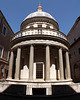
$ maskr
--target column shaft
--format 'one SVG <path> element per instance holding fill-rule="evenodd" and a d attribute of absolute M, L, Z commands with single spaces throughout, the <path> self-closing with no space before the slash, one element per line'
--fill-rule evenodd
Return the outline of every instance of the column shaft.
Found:
<path fill-rule="evenodd" d="M 16 66 L 15 75 L 15 79 L 19 79 L 20 77 L 19 73 L 20 75 L 20 67 L 21 55 L 21 48 L 18 48 L 17 51 L 17 55 L 16 62 Z"/>
<path fill-rule="evenodd" d="M 30 47 L 30 52 L 29 65 L 29 79 L 32 80 L 33 78 L 33 69 L 34 57 L 34 48 L 32 44 Z"/>
<path fill-rule="evenodd" d="M 67 75 L 67 79 L 71 79 L 70 67 L 69 56 L 69 55 L 67 50 L 65 54 L 66 58 L 66 69 Z"/>
<path fill-rule="evenodd" d="M 6 78 L 11 79 L 12 79 L 12 74 L 13 66 L 14 58 L 14 54 L 12 50 L 11 53 L 9 64 L 8 75 L 8 77 Z"/>
<path fill-rule="evenodd" d="M 64 75 L 63 62 L 63 57 L 62 52 L 62 48 L 60 48 L 59 51 L 59 62 L 60 74 L 60 79 L 63 80 L 64 79 Z"/>
<path fill-rule="evenodd" d="M 49 80 L 50 78 L 50 49 L 48 44 L 46 47 L 46 80 Z"/>

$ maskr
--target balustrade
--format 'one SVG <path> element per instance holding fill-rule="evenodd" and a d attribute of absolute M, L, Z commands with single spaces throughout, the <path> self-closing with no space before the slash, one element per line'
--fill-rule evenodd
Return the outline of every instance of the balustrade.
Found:
<path fill-rule="evenodd" d="M 13 40 L 20 37 L 24 36 L 33 35 L 45 35 L 58 37 L 63 39 L 67 40 L 66 35 L 59 31 L 58 31 L 51 29 L 28 29 L 18 32 L 13 36 L 12 40 Z"/>

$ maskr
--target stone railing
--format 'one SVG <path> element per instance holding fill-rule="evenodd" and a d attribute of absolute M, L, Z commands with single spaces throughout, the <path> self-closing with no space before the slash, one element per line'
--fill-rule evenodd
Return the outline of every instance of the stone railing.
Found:
<path fill-rule="evenodd" d="M 13 35 L 15 36 L 12 37 L 12 41 L 13 40 L 20 37 L 34 35 L 45 35 L 58 37 L 63 39 L 67 40 L 67 39 L 66 35 L 59 31 L 51 29 L 25 29 L 27 30 L 20 31 Z"/>

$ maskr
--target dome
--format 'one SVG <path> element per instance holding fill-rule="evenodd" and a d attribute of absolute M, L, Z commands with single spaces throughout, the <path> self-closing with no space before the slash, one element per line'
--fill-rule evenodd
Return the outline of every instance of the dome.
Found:
<path fill-rule="evenodd" d="M 47 17 L 56 21 L 49 13 L 42 11 L 42 8 L 40 4 L 39 5 L 36 12 L 34 12 L 28 15 L 24 20 L 25 21 L 27 19 L 35 17 Z"/>
<path fill-rule="evenodd" d="M 29 18 L 36 17 L 47 17 L 52 19 L 55 20 L 49 13 L 45 12 L 41 11 L 43 12 L 40 12 L 36 11 L 36 12 L 29 14 L 24 20 L 24 21 Z"/>
<path fill-rule="evenodd" d="M 57 22 L 53 16 L 52 16 L 48 13 L 43 11 L 43 9 L 41 5 L 39 4 L 38 8 L 36 9 L 38 10 L 34 12 L 29 14 L 23 21 L 21 24 L 20 30 L 26 29 L 26 26 L 28 28 L 32 26 L 33 27 L 35 26 L 32 24 L 37 23 L 37 25 L 40 26 L 38 24 L 45 23 L 46 23 L 46 27 L 49 27 L 47 28 L 51 27 L 55 28 L 53 29 L 59 30 L 59 26 Z M 45 26 L 43 25 L 42 25 L 43 27 Z"/>

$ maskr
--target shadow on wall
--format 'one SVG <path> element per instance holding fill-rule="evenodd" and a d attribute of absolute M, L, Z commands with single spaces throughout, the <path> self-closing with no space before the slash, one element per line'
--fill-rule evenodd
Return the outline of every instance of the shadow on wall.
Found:
<path fill-rule="evenodd" d="M 75 94 L 76 92 L 76 91 L 72 89 L 69 85 L 53 85 L 52 88 L 52 95 L 62 95 L 71 94 Z"/>
<path fill-rule="evenodd" d="M 20 95 L 26 95 L 26 85 L 12 85 L 8 87 L 3 93 L 7 94 Z"/>
<path fill-rule="evenodd" d="M 63 96 L 18 96 L 8 95 L 0 94 L 0 100 L 3 100 L 1 99 L 6 100 L 80 100 L 80 94 L 71 95 Z"/>
<path fill-rule="evenodd" d="M 52 96 L 56 96 L 60 95 L 64 96 L 65 95 L 69 95 L 76 94 L 76 90 L 75 92 L 69 85 L 53 85 L 52 88 Z M 26 95 L 26 91 L 27 87 L 26 85 L 12 85 L 10 86 L 2 93 L 16 95 L 17 96 L 24 95 L 25 96 Z M 37 92 L 32 94 L 36 96 L 38 96 L 36 95 L 40 96 L 38 95 L 46 96 L 46 87 L 43 92 L 43 89 L 40 89 L 40 88 L 36 90 L 34 89 L 33 88 L 34 91 L 32 92 Z M 41 94 L 39 94 L 39 93 L 40 93 Z"/>
<path fill-rule="evenodd" d="M 52 95 L 50 96 L 51 95 L 47 96 L 45 95 L 41 95 L 37 94 L 39 95 L 35 95 L 29 96 L 31 95 L 26 96 L 26 85 L 12 85 L 6 89 L 2 94 L 0 92 L 0 100 L 3 100 L 1 99 L 5 100 L 9 99 L 7 100 L 38 100 L 36 99 L 40 100 L 44 99 L 42 100 L 76 100 L 74 99 L 80 100 L 80 94 L 76 93 L 70 86 L 66 85 L 53 85 L 52 88 Z"/>

